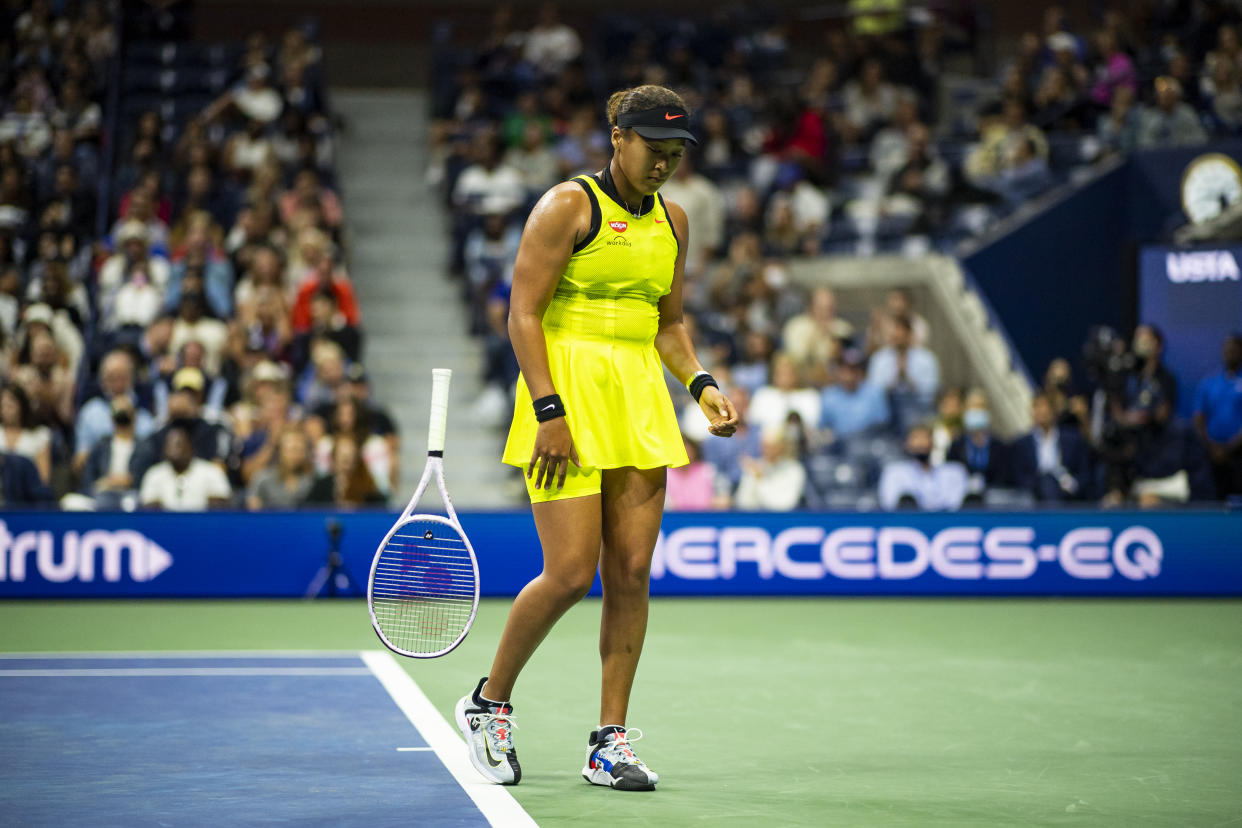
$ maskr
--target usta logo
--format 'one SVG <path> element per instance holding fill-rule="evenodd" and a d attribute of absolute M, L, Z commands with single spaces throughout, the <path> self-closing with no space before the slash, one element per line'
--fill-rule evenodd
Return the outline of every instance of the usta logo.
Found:
<path fill-rule="evenodd" d="M 1166 274 L 1171 282 L 1178 283 L 1218 282 L 1228 280 L 1239 281 L 1240 277 L 1239 267 L 1232 253 L 1227 250 L 1215 250 L 1172 253 L 1166 255 Z"/>
<path fill-rule="evenodd" d="M 1143 526 L 1130 526 L 1114 536 L 1108 527 L 1082 527 L 1067 532 L 1056 544 L 1036 545 L 1033 527 L 949 527 L 930 537 L 912 527 L 844 527 L 828 532 L 820 526 L 790 527 L 773 536 L 761 527 L 732 526 L 724 528 L 689 526 L 659 537 L 652 565 L 652 578 L 660 579 L 667 574 L 687 580 L 726 580 L 735 577 L 739 562 L 754 566 L 759 578 L 770 579 L 777 575 L 794 580 L 821 580 L 829 576 L 849 580 L 903 580 L 922 576 L 929 568 L 942 577 L 957 580 L 1020 580 L 1032 576 L 1041 562 L 1056 561 L 1068 576 L 1078 579 L 1109 579 L 1115 574 L 1136 581 L 1159 576 L 1163 554 L 1162 542 L 1155 533 Z"/>
<path fill-rule="evenodd" d="M 128 551 L 128 571 L 130 579 L 136 582 L 150 581 L 174 564 L 171 554 L 149 538 L 134 530 L 90 530 L 83 533 L 68 531 L 61 537 L 59 557 L 56 553 L 54 533 L 47 531 L 25 531 L 15 536 L 10 533 L 5 522 L 0 519 L 0 581 L 26 582 L 32 564 L 41 579 L 55 583 L 72 581 L 93 582 L 96 578 L 98 561 L 100 565 L 98 572 L 106 582 L 119 582 L 122 578 L 122 551 Z"/>

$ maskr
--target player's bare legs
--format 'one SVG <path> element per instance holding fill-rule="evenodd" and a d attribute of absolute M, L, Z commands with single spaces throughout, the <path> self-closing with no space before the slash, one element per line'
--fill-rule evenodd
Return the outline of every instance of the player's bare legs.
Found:
<path fill-rule="evenodd" d="M 603 550 L 599 566 L 603 590 L 603 602 L 599 650 L 602 663 L 601 725 L 624 725 L 633 681 L 644 642 L 647 624 L 650 566 L 664 507 L 666 472 L 664 467 L 644 470 L 628 467 L 604 471 L 602 491 L 603 503 Z"/>
<path fill-rule="evenodd" d="M 535 650 L 559 618 L 586 595 L 592 585 L 600 558 L 601 538 L 601 495 L 580 497 L 532 504 L 532 511 L 543 550 L 544 568 L 540 575 L 527 584 L 514 601 L 486 683 L 481 692 L 484 699 L 510 700 L 517 676 Z"/>

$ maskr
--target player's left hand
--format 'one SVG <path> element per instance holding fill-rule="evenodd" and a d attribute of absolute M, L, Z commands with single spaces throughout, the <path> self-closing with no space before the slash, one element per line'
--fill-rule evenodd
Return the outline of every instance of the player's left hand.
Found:
<path fill-rule="evenodd" d="M 702 392 L 699 399 L 699 404 L 703 412 L 709 421 L 709 432 L 715 436 L 726 437 L 731 437 L 735 432 L 739 423 L 739 416 L 734 406 L 717 387 L 708 386 Z"/>

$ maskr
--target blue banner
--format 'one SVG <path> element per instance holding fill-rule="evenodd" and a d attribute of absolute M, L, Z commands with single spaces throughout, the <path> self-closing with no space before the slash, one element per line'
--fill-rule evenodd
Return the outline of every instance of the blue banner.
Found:
<path fill-rule="evenodd" d="M 1242 595 L 1242 515 L 1219 512 L 1064 512 L 922 514 L 794 513 L 785 514 L 673 513 L 666 515 L 653 563 L 651 592 L 658 595 Z M 340 550 L 344 567 L 364 588 L 373 553 L 395 516 L 385 513 L 133 513 L 0 512 L 0 597 L 162 597 L 299 596 L 305 594 L 327 560 L 331 544 L 326 526 L 332 520 L 341 523 Z M 462 523 L 478 554 L 484 596 L 512 596 L 541 570 L 540 548 L 529 512 L 491 512 L 462 514 Z"/>
<path fill-rule="evenodd" d="M 1186 247 L 1149 246 L 1142 249 L 1139 262 L 1140 321 L 1158 326 L 1166 338 L 1165 362 L 1179 381 L 1178 415 L 1189 418 L 1193 414 L 1195 392 L 1201 380 L 1222 370 L 1222 346 L 1227 335 L 1242 330 L 1242 245 L 1225 245 Z"/>

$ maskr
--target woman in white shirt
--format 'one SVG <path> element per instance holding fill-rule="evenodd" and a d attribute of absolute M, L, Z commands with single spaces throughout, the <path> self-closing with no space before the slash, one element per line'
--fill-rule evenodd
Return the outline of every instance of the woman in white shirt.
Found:
<path fill-rule="evenodd" d="M 0 447 L 6 453 L 17 454 L 28 458 L 34 463 L 44 483 L 50 483 L 51 461 L 51 433 L 48 427 L 34 424 L 32 407 L 28 396 L 22 387 L 14 383 L 6 383 L 0 390 Z"/>
<path fill-rule="evenodd" d="M 769 428 L 783 428 L 790 414 L 796 412 L 804 423 L 812 425 L 820 423 L 820 395 L 815 389 L 802 386 L 793 360 L 782 351 L 772 356 L 769 383 L 758 389 L 753 395 L 749 410 L 749 420 L 752 426 L 765 430 Z"/>

